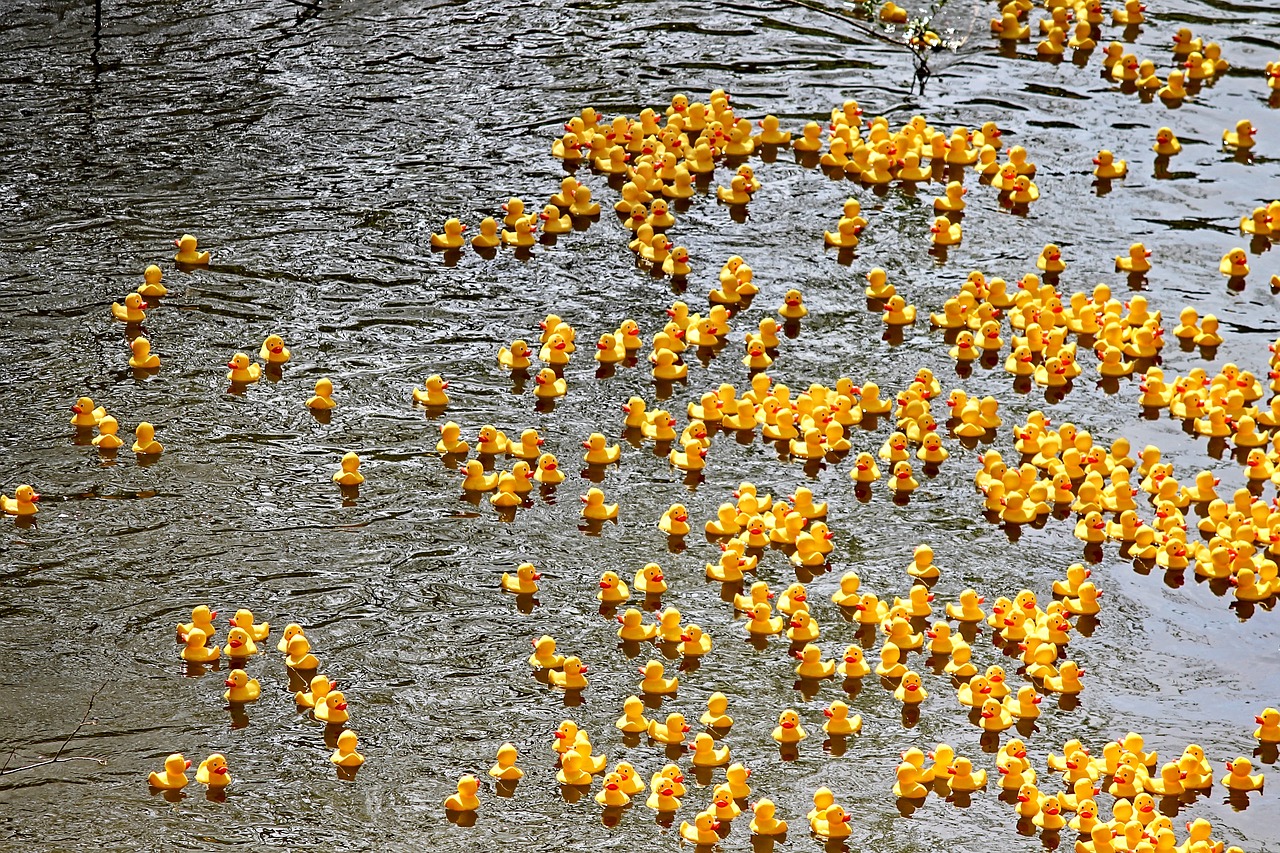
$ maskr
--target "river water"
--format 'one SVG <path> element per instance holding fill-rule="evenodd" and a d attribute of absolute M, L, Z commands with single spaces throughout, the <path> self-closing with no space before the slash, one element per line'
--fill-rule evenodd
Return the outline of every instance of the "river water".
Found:
<path fill-rule="evenodd" d="M 1015 281 L 1050 240 L 1065 247 L 1064 292 L 1107 281 L 1126 292 L 1110 260 L 1137 239 L 1154 251 L 1146 294 L 1170 326 L 1184 304 L 1221 317 L 1226 340 L 1212 362 L 1166 347 L 1166 374 L 1233 361 L 1262 375 L 1280 318 L 1265 280 L 1280 271 L 1275 251 L 1254 254 L 1247 288 L 1229 292 L 1215 266 L 1241 240 L 1236 220 L 1280 193 L 1280 117 L 1267 103 L 1263 65 L 1280 57 L 1280 13 L 1262 5 L 1200 0 L 1153 1 L 1135 51 L 1165 61 L 1177 25 L 1219 42 L 1233 69 L 1175 111 L 1102 80 L 1096 54 L 1084 68 L 1000 53 L 985 32 L 992 5 L 948 9 L 944 20 L 971 35 L 956 56 L 940 59 L 925 97 L 907 96 L 908 56 L 831 17 L 781 2 L 324 2 L 318 11 L 280 2 L 105 2 L 100 9 L 40 0 L 0 11 L 0 401 L 0 485 L 31 482 L 44 497 L 35 527 L 1 523 L 0 746 L 15 767 L 55 752 L 101 684 L 90 721 L 66 752 L 107 759 L 37 768 L 0 779 L 0 843 L 12 849 L 495 849 L 675 849 L 679 836 L 638 805 L 610 829 L 590 799 L 567 804 L 555 784 L 550 732 L 567 716 L 588 729 L 599 752 L 632 761 L 646 778 L 667 761 L 655 747 L 624 747 L 611 724 L 639 679 L 593 599 L 599 571 L 660 562 L 672 582 L 666 601 L 713 634 L 716 649 L 664 705 L 696 718 L 712 690 L 725 691 L 737 723 L 726 742 L 793 827 L 790 846 L 812 848 L 801 827 L 814 789 L 827 784 L 854 815 L 852 850 L 1038 849 L 991 790 L 964 809 L 933 798 L 904 820 L 890 792 L 899 751 L 943 741 L 990 767 L 943 677 L 929 674 L 920 722 L 905 728 L 890 693 L 870 681 L 850 703 L 867 722 L 840 757 L 824 753 L 820 730 L 786 763 L 768 736 L 782 708 L 796 707 L 812 731 L 841 688 L 828 682 L 812 699 L 795 692 L 784 641 L 756 651 L 702 569 L 719 552 L 698 535 L 673 554 L 654 523 L 678 499 L 699 526 L 744 478 L 782 495 L 805 483 L 832 506 L 833 570 L 809 584 L 826 654 L 838 654 L 854 635 L 827 599 L 848 568 L 880 595 L 906 595 L 911 549 L 928 542 L 943 570 L 937 605 L 971 585 L 990 600 L 1028 586 L 1042 596 L 1082 550 L 1064 521 L 1011 538 L 983 519 L 971 485 L 981 449 L 961 448 L 904 508 L 877 488 L 870 503 L 853 501 L 846 460 L 810 475 L 766 446 L 715 438 L 704 482 L 691 489 L 650 447 L 625 447 L 602 485 L 622 516 L 594 537 L 577 530 L 580 442 L 593 430 L 620 435 L 622 401 L 654 390 L 642 369 L 596 381 L 589 343 L 632 316 L 649 339 L 675 294 L 635 268 L 612 217 L 522 259 L 432 254 L 427 238 L 450 215 L 474 224 L 513 194 L 541 207 L 564 173 L 548 152 L 562 122 L 587 104 L 610 116 L 725 86 L 747 117 L 776 113 L 793 131 L 850 97 L 899 124 L 919 111 L 940 127 L 994 120 L 1037 161 L 1043 198 L 1025 218 L 1002 212 L 990 187 L 972 186 L 963 242 L 942 262 L 926 252 L 932 188 L 878 194 L 799 166 L 788 152 L 756 168 L 763 183 L 745 222 L 701 196 L 672 231 L 694 256 L 688 299 L 696 309 L 729 254 L 746 257 L 762 290 L 725 349 L 667 401 L 677 410 L 723 380 L 745 385 L 737 342 L 795 286 L 811 311 L 770 372 L 794 388 L 848 374 L 895 391 L 926 365 L 950 388 L 997 396 L 1008 424 L 1036 408 L 1110 439 L 1160 444 L 1182 477 L 1209 466 L 1229 491 L 1244 481 L 1237 461 L 1213 457 L 1174 420 L 1138 421 L 1136 381 L 1111 394 L 1086 373 L 1061 403 L 1014 391 L 1000 369 L 958 380 L 940 334 L 920 322 L 893 345 L 861 295 L 866 270 L 877 264 L 921 312 L 936 311 L 972 268 Z M 1094 746 L 1135 729 L 1165 761 L 1194 739 L 1215 763 L 1252 751 L 1252 716 L 1280 699 L 1277 615 L 1259 610 L 1246 620 L 1203 583 L 1139 575 L 1109 545 L 1093 576 L 1108 595 L 1097 627 L 1070 647 L 1089 673 L 1078 709 L 1050 708 L 1029 740 L 1034 766 L 1072 735 Z M 411 407 L 410 388 L 437 371 L 450 380 L 448 413 L 470 438 L 487 421 L 513 435 L 535 425 L 571 473 L 568 482 L 511 521 L 459 500 L 459 477 L 432 452 L 443 420 Z M 184 678 L 172 627 L 203 601 L 228 615 L 244 605 L 274 626 L 265 656 L 251 665 L 265 695 L 239 719 L 224 710 L 220 673 Z M 296 714 L 275 644 L 280 627 L 296 620 L 346 694 L 367 763 L 352 782 L 336 779 L 320 725 Z M 566 317 L 584 345 L 566 372 L 569 396 L 541 412 L 492 361 L 497 346 L 532 334 L 548 312 Z M 139 419 L 155 423 L 166 452 L 149 467 L 72 442 L 68 406 L 83 394 L 108 407 L 129 437 Z M 224 803 L 207 802 L 195 784 L 178 803 L 148 793 L 145 777 L 170 753 L 226 753 L 235 780 Z M 508 800 L 485 788 L 475 827 L 449 825 L 440 806 L 462 772 L 485 770 L 505 740 L 517 744 L 527 776 Z M 170 292 L 144 324 L 164 367 L 153 377 L 134 377 L 123 330 L 108 311 L 158 262 Z M 1256 796 L 1239 812 L 1217 790 L 1179 813 L 1213 820 L 1216 835 L 1249 850 L 1280 849 L 1275 798 Z M 545 632 L 589 663 L 591 686 L 575 709 L 529 675 L 529 639 Z M 281 378 L 227 394 L 224 362 L 276 332 L 293 351 Z M 850 193 L 871 221 L 850 266 L 820 243 Z M 528 559 L 545 574 L 532 613 L 497 591 L 499 574 Z M 1103 146 L 1130 160 L 1131 175 L 1103 195 L 1093 188 L 1089 160 Z M 175 271 L 170 241 L 189 230 L 215 255 L 208 270 Z M 1260 128 L 1252 164 L 1222 153 L 1217 140 L 1243 116 Z M 360 452 L 368 482 L 347 502 L 329 480 L 345 450 Z M 322 424 L 301 405 L 319 376 L 333 377 L 339 408 Z M 1165 174 L 1153 173 L 1153 130 L 1169 124 L 1186 146 Z M 779 593 L 795 576 L 782 554 L 767 552 L 759 574 Z M 890 428 L 852 434 L 855 450 L 877 450 Z M 710 793 L 692 786 L 680 818 L 691 819 Z M 602 203 L 617 198 L 600 176 L 581 174 Z M 1001 660 L 987 637 L 974 645 L 978 664 Z M 749 849 L 744 817 L 722 846 Z M 1007 428 L 994 446 L 1013 452 Z"/>

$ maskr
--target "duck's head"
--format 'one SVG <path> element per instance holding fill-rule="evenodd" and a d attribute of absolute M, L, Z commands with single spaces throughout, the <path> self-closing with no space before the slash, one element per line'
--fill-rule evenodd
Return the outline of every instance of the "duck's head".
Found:
<path fill-rule="evenodd" d="M 228 644 L 233 652 L 242 651 L 247 647 L 251 640 L 249 633 L 244 628 L 232 627 L 228 634 Z"/>
<path fill-rule="evenodd" d="M 235 689 L 238 688 L 244 688 L 248 682 L 248 677 L 245 671 L 241 669 L 235 669 L 230 673 L 228 677 L 224 682 L 225 686 Z"/>

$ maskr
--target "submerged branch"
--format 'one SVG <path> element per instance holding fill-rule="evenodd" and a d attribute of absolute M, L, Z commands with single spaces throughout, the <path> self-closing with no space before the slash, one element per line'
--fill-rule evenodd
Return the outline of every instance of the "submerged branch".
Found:
<path fill-rule="evenodd" d="M 18 767 L 9 768 L 9 764 L 17 750 L 16 746 L 10 753 L 3 767 L 0 767 L 0 777 L 53 764 L 74 761 L 93 761 L 104 767 L 108 762 L 104 759 L 92 756 L 63 756 L 63 752 L 69 744 L 80 732 L 88 722 L 96 698 L 105 687 L 108 682 L 103 682 L 90 696 L 85 710 L 80 722 L 61 744 L 53 757 Z"/>

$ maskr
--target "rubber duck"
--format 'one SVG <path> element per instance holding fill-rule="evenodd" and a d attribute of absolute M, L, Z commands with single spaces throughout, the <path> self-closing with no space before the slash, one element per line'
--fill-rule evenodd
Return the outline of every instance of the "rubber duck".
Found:
<path fill-rule="evenodd" d="M 349 719 L 348 708 L 344 695 L 339 691 L 331 691 L 325 695 L 323 702 L 317 703 L 314 713 L 317 720 L 334 725 L 346 723 Z"/>
<path fill-rule="evenodd" d="M 796 744 L 807 738 L 808 734 L 800 723 L 799 715 L 792 709 L 786 709 L 779 715 L 779 725 L 773 729 L 772 738 L 780 744 Z"/>
<path fill-rule="evenodd" d="M 998 699 L 989 698 L 981 705 L 979 726 L 986 731 L 993 732 L 998 732 L 1006 730 L 1012 726 L 1013 721 L 1009 712 Z"/>
<path fill-rule="evenodd" d="M 131 356 L 129 360 L 129 366 L 136 370 L 157 370 L 160 366 L 160 357 L 152 352 L 149 340 L 143 336 L 139 336 L 130 341 Z"/>
<path fill-rule="evenodd" d="M 1164 101 L 1168 103 L 1179 103 L 1189 94 L 1185 88 L 1185 73 L 1181 70 L 1175 69 L 1170 71 L 1168 77 L 1163 86 L 1158 87 L 1157 95 Z M 1159 153 L 1160 144 L 1158 140 L 1156 149 Z M 1176 153 L 1175 150 L 1167 153 Z"/>
<path fill-rule="evenodd" d="M 665 678 L 663 664 L 654 660 L 649 660 L 646 665 L 638 670 L 644 677 L 641 682 L 639 690 L 641 694 L 660 695 L 671 695 L 677 692 L 678 686 L 678 677 Z"/>
<path fill-rule="evenodd" d="M 1240 248 L 1234 248 L 1221 258 L 1218 271 L 1223 275 L 1234 278 L 1243 278 L 1249 274 L 1248 256 L 1245 250 Z"/>
<path fill-rule="evenodd" d="M 950 246 L 959 244 L 962 240 L 963 232 L 962 226 L 958 223 L 952 223 L 945 217 L 936 217 L 930 229 L 932 235 L 931 240 L 937 246 Z"/>
<path fill-rule="evenodd" d="M 181 653 L 181 658 L 185 661 L 196 663 L 207 663 L 217 660 L 220 654 L 220 650 L 217 646 L 209 647 L 205 646 L 209 636 L 203 629 L 193 627 L 183 634 L 184 647 Z"/>
<path fill-rule="evenodd" d="M 537 397 L 545 399 L 564 396 L 567 392 L 567 385 L 566 380 L 557 376 L 553 368 L 544 366 L 535 376 L 535 386 L 534 393 Z"/>
<path fill-rule="evenodd" d="M 624 700 L 624 713 L 615 723 L 615 727 L 623 732 L 634 733 L 643 733 L 649 730 L 651 721 L 644 716 L 644 705 L 640 698 L 633 695 Z"/>
<path fill-rule="evenodd" d="M 539 590 L 536 581 L 540 580 L 542 576 L 531 563 L 524 563 L 518 566 L 515 574 L 504 572 L 501 579 L 501 588 L 506 591 L 523 595 L 533 595 Z"/>
<path fill-rule="evenodd" d="M 680 835 L 685 841 L 698 846 L 706 846 L 718 844 L 721 840 L 718 831 L 721 827 L 721 823 L 712 811 L 708 810 L 698 814 L 693 823 L 682 821 L 680 828 Z"/>
<path fill-rule="evenodd" d="M 244 660 L 260 652 L 247 630 L 240 628 L 231 628 L 228 634 L 228 642 L 222 651 L 227 657 L 238 660 Z"/>
<path fill-rule="evenodd" d="M 795 656 L 800 662 L 795 669 L 797 676 L 803 679 L 810 679 L 817 680 L 831 677 L 835 674 L 836 665 L 834 661 L 822 659 L 820 648 L 812 643 L 807 643 L 801 651 L 795 653 Z"/>
<path fill-rule="evenodd" d="M 682 504 L 674 504 L 664 512 L 658 523 L 658 529 L 670 536 L 683 536 L 688 534 L 690 530 L 688 523 L 689 517 L 686 507 Z"/>
<path fill-rule="evenodd" d="M 630 642 L 637 642 L 653 640 L 658 634 L 658 626 L 644 623 L 641 611 L 634 608 L 628 608 L 624 613 L 616 618 L 621 626 L 616 633 L 622 640 Z"/>
<path fill-rule="evenodd" d="M 472 774 L 466 774 L 459 778 L 456 788 L 456 793 L 446 799 L 444 805 L 446 811 L 457 813 L 475 812 L 479 807 L 479 801 L 476 795 L 479 788 L 479 782 Z"/>
<path fill-rule="evenodd" d="M 945 188 L 944 195 L 933 200 L 933 207 L 936 212 L 957 212 L 962 211 L 967 207 L 963 197 L 969 192 L 960 181 L 950 181 Z"/>
<path fill-rule="evenodd" d="M 818 639 L 820 632 L 820 627 L 817 622 L 807 610 L 797 610 L 792 613 L 788 623 L 787 636 L 792 642 L 801 643 L 808 643 Z"/>
<path fill-rule="evenodd" d="M 550 685 L 570 691 L 577 691 L 584 690 L 588 685 L 588 680 L 585 675 L 589 668 L 576 656 L 565 656 L 561 671 L 552 670 L 547 673 Z"/>
<path fill-rule="evenodd" d="M 987 773 L 982 768 L 974 772 L 970 758 L 956 757 L 951 767 L 947 768 L 948 786 L 954 792 L 969 793 L 985 788 L 987 781 Z"/>
<path fill-rule="evenodd" d="M 232 384 L 248 384 L 258 382 L 261 376 L 261 365 L 251 362 L 248 356 L 243 353 L 237 353 L 227 364 L 228 369 L 227 378 Z"/>
<path fill-rule="evenodd" d="M 1257 131 L 1248 119 L 1242 119 L 1237 122 L 1235 131 L 1223 130 L 1223 144 L 1227 147 L 1242 149 L 1251 148 L 1254 144 L 1254 137 Z"/>
<path fill-rule="evenodd" d="M 319 674 L 310 679 L 308 691 L 299 691 L 295 693 L 295 702 L 302 708 L 315 708 L 318 703 L 323 704 L 325 696 L 332 690 L 336 688 L 336 683 L 329 680 L 326 676 Z"/>
<path fill-rule="evenodd" d="M 783 629 L 783 618 L 772 616 L 772 609 L 767 602 L 757 602 L 750 612 L 750 617 L 746 625 L 747 632 L 754 635 L 769 636 L 781 633 Z"/>
<path fill-rule="evenodd" d="M 365 760 L 364 756 L 358 752 L 358 737 L 354 731 L 346 729 L 338 737 L 335 750 L 330 756 L 330 761 L 338 767 L 352 768 L 361 766 Z M 515 781 L 522 777 L 523 773 L 519 768 L 515 767 L 516 753 L 515 747 L 508 743 L 498 749 L 498 762 L 489 770 L 489 775 L 504 781 Z"/>
<path fill-rule="evenodd" d="M 499 474 L 486 472 L 481 462 L 477 459 L 473 459 L 466 462 L 459 470 L 463 475 L 462 487 L 464 491 L 473 492 L 486 492 L 494 490 L 497 486 Z"/>
<path fill-rule="evenodd" d="M 1099 151 L 1093 160 L 1095 167 L 1093 171 L 1094 176 L 1101 179 L 1112 179 L 1124 177 L 1127 173 L 1127 162 L 1123 160 L 1116 160 L 1111 151 L 1104 149 Z"/>
<path fill-rule="evenodd" d="M 904 299 L 899 295 L 894 295 L 886 301 L 882 318 L 883 323 L 892 326 L 902 326 L 914 324 L 916 317 L 916 306 L 906 304 Z M 866 411 L 865 400 L 862 408 Z"/>
<path fill-rule="evenodd" d="M 180 640 L 184 639 L 185 635 L 195 629 L 203 630 L 207 638 L 211 638 L 216 632 L 217 628 L 213 625 L 213 621 L 217 616 L 217 612 L 202 604 L 194 607 L 191 612 L 192 621 L 188 623 L 178 623 L 177 628 L 177 633 Z"/>
<path fill-rule="evenodd" d="M 141 456 L 159 456 L 163 451 L 163 445 L 155 439 L 155 427 L 148 422 L 140 422 L 135 431 L 136 440 L 132 447 L 134 453 Z"/>
<path fill-rule="evenodd" d="M 1253 766 L 1248 758 L 1241 756 L 1225 763 L 1228 772 L 1221 780 L 1221 784 L 1230 790 L 1237 791 L 1257 791 L 1262 790 L 1265 779 L 1264 774 L 1250 775 Z"/>
<path fill-rule="evenodd" d="M 803 304 L 802 295 L 800 291 L 796 289 L 792 289 L 787 291 L 784 298 L 783 304 L 778 310 L 778 314 L 788 320 L 798 320 L 808 315 L 808 309 Z"/>
<path fill-rule="evenodd" d="M 712 637 L 705 633 L 696 623 L 685 626 L 679 638 L 680 642 L 679 651 L 685 658 L 695 658 L 703 656 L 709 653 L 712 647 Z"/>
<path fill-rule="evenodd" d="M 241 607 L 228 621 L 231 627 L 244 629 L 255 642 L 263 642 L 269 637 L 270 623 L 256 623 L 254 615 L 251 610 Z M 302 633 L 300 629 L 295 633 Z"/>
<path fill-rule="evenodd" d="M 182 790 L 190 781 L 184 772 L 191 767 L 191 762 L 185 759 L 182 754 L 175 753 L 168 756 L 164 763 L 164 768 L 162 772 L 151 771 L 148 778 L 149 784 L 154 788 L 165 790 Z"/>
<path fill-rule="evenodd" d="M 184 234 L 173 242 L 178 251 L 174 257 L 175 262 L 182 265 L 208 265 L 210 258 L 210 252 L 197 250 L 197 238 L 189 234 Z"/>
<path fill-rule="evenodd" d="M 36 504 L 41 498 L 29 484 L 22 484 L 17 487 L 13 498 L 0 494 L 0 509 L 3 513 L 23 517 L 29 517 L 37 514 L 38 510 Z"/>
<path fill-rule="evenodd" d="M 847 838 L 852 834 L 849 825 L 853 816 L 847 813 L 839 804 L 831 804 L 820 815 L 811 820 L 811 828 L 815 835 L 825 839 L 836 840 Z"/>
<path fill-rule="evenodd" d="M 927 693 L 924 689 L 920 675 L 914 671 L 908 670 L 903 674 L 901 682 L 894 692 L 894 697 L 905 704 L 917 704 L 923 702 L 927 697 Z"/>
<path fill-rule="evenodd" d="M 202 761 L 198 767 L 195 779 L 197 783 L 205 785 L 210 788 L 223 788 L 231 784 L 232 780 L 227 762 L 223 755 L 215 753 Z"/>
<path fill-rule="evenodd" d="M 256 679 L 250 679 L 243 669 L 233 669 L 224 683 L 229 689 L 224 692 L 224 699 L 229 702 L 236 703 L 246 703 L 258 701 L 260 695 L 260 685 Z"/>
<path fill-rule="evenodd" d="M 653 740 L 666 744 L 682 745 L 685 741 L 685 734 L 691 730 L 685 722 L 683 715 L 678 713 L 672 713 L 667 716 L 665 723 L 660 723 L 656 720 L 651 721 L 648 733 Z"/>

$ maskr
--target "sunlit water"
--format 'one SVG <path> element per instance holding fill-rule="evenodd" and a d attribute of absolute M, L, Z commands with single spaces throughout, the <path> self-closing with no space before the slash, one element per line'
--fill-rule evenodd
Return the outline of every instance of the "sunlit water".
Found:
<path fill-rule="evenodd" d="M 1024 219 L 999 210 L 993 190 L 972 183 L 963 242 L 941 263 L 926 252 L 934 186 L 879 195 L 799 166 L 788 152 L 756 168 L 764 183 L 743 223 L 703 196 L 672 230 L 695 258 L 687 299 L 697 308 L 727 255 L 746 256 L 762 289 L 726 348 L 667 401 L 677 410 L 722 381 L 746 383 L 737 343 L 793 285 L 812 311 L 770 372 L 794 388 L 846 374 L 898 390 L 924 365 L 950 386 L 999 397 L 1007 425 L 1035 407 L 1110 439 L 1163 446 L 1184 478 L 1208 465 L 1231 490 L 1243 481 L 1237 461 L 1213 458 L 1173 420 L 1138 422 L 1136 380 L 1110 395 L 1093 384 L 1093 360 L 1063 403 L 1015 393 L 999 368 L 957 380 L 940 333 L 919 322 L 893 347 L 861 294 L 864 272 L 877 264 L 920 311 L 937 310 L 972 267 L 1016 280 L 1049 240 L 1065 247 L 1064 292 L 1106 281 L 1125 292 L 1110 258 L 1138 239 L 1155 252 L 1146 292 L 1169 323 L 1185 303 L 1222 317 L 1227 341 L 1211 364 L 1167 346 L 1166 373 L 1234 361 L 1261 374 L 1280 323 L 1266 280 L 1280 265 L 1263 251 L 1243 293 L 1228 292 L 1216 270 L 1242 215 L 1277 195 L 1280 130 L 1260 69 L 1279 56 L 1280 15 L 1257 4 L 1154 2 L 1135 51 L 1164 61 L 1176 25 L 1221 42 L 1234 69 L 1174 112 L 1125 93 L 1087 67 L 999 55 L 985 31 L 990 6 L 946 14 L 970 39 L 939 65 L 924 99 L 907 98 L 908 57 L 841 22 L 792 5 L 550 2 L 492 4 L 329 3 L 316 15 L 282 4 L 218 2 L 192 7 L 139 0 L 93 8 L 33 3 L 0 15 L 0 198 L 2 485 L 32 482 L 45 496 L 35 528 L 4 527 L 0 743 L 16 765 L 55 751 L 101 683 L 93 720 L 67 752 L 104 757 L 4 777 L 0 838 L 49 848 L 246 849 L 350 848 L 673 849 L 679 837 L 639 804 L 606 829 L 591 798 L 568 805 L 555 785 L 550 732 L 567 715 L 589 730 L 598 752 L 632 761 L 646 778 L 667 760 L 656 747 L 625 748 L 611 724 L 640 679 L 593 600 L 599 571 L 660 562 L 672 581 L 667 602 L 712 633 L 716 648 L 663 706 L 696 718 L 713 689 L 727 692 L 737 724 L 726 742 L 792 826 L 790 846 L 812 848 L 802 825 L 814 788 L 827 784 L 854 813 L 852 849 L 1036 849 L 991 789 L 965 810 L 932 797 L 904 821 L 890 792 L 899 751 L 944 740 L 990 768 L 945 679 L 928 673 L 920 722 L 904 729 L 898 704 L 871 678 L 850 704 L 867 722 L 840 757 L 823 753 L 820 710 L 843 692 L 828 682 L 810 699 L 796 691 L 784 640 L 755 651 L 702 569 L 719 552 L 698 535 L 674 555 L 654 524 L 679 499 L 700 526 L 743 478 L 783 495 L 805 482 L 832 505 L 833 569 L 809 584 L 826 654 L 838 654 L 855 634 L 827 599 L 848 568 L 880 595 L 906 595 L 911 548 L 929 542 L 942 569 L 937 605 L 971 584 L 991 600 L 1027 585 L 1042 596 L 1082 550 L 1063 520 L 1011 539 L 982 518 L 971 484 L 979 453 L 949 440 L 953 458 L 902 508 L 878 488 L 869 504 L 853 501 L 846 459 L 810 476 L 766 445 L 715 438 L 704 482 L 692 490 L 649 446 L 628 446 L 602 486 L 623 513 L 597 537 L 578 532 L 580 442 L 593 430 L 619 435 L 623 400 L 654 391 L 640 368 L 596 382 L 589 344 L 630 315 L 650 338 L 675 294 L 635 268 L 613 217 L 519 259 L 466 254 L 453 266 L 428 249 L 428 234 L 451 214 L 473 224 L 512 194 L 541 205 L 563 173 L 547 151 L 562 121 L 588 103 L 609 116 L 726 86 L 743 115 L 777 114 L 794 130 L 849 97 L 899 123 L 920 111 L 940 127 L 994 120 L 1037 161 L 1043 198 Z M 1071 735 L 1094 745 L 1136 729 L 1165 761 L 1195 739 L 1215 763 L 1253 750 L 1252 717 L 1280 694 L 1277 616 L 1260 610 L 1245 622 L 1203 583 L 1140 576 L 1109 547 L 1093 575 L 1107 596 L 1097 629 L 1070 646 L 1089 673 L 1079 709 L 1050 709 L 1029 741 L 1035 766 Z M 513 435 L 532 424 L 574 474 L 510 522 L 459 500 L 459 477 L 432 453 L 441 421 L 410 406 L 410 386 L 437 371 L 451 380 L 449 413 L 469 435 L 489 421 Z M 184 679 L 171 632 L 195 602 L 229 613 L 244 605 L 277 627 L 254 671 L 265 694 L 232 729 L 218 673 Z M 341 681 L 368 762 L 352 783 L 336 780 L 320 725 L 296 714 L 274 637 L 291 620 L 304 624 L 327 673 Z M 584 346 L 568 369 L 569 398 L 543 413 L 492 362 L 497 345 L 530 334 L 551 311 L 573 323 Z M 148 468 L 71 443 L 67 406 L 82 393 L 107 406 L 128 434 L 139 419 L 157 424 L 165 455 Z M 124 332 L 107 311 L 158 261 L 171 292 L 144 325 L 165 366 L 151 379 L 131 375 Z M 179 804 L 148 794 L 144 778 L 170 752 L 227 754 L 235 781 L 224 804 L 206 802 L 195 784 Z M 461 772 L 485 770 L 504 740 L 518 745 L 527 775 L 510 800 L 486 790 L 475 828 L 448 825 L 440 805 Z M 1234 812 L 1219 787 L 1178 814 L 1212 818 L 1216 835 L 1252 851 L 1280 845 L 1272 797 Z M 584 705 L 569 709 L 528 670 L 529 639 L 544 632 L 591 665 Z M 224 361 L 279 332 L 295 355 L 281 378 L 227 394 Z M 847 194 L 859 196 L 870 221 L 851 267 L 820 247 Z M 497 590 L 499 573 L 527 559 L 545 573 L 537 607 L 525 614 Z M 813 735 L 787 763 L 767 735 L 784 707 L 797 707 Z M 209 270 L 175 272 L 168 243 L 189 230 L 215 253 Z M 350 506 L 328 479 L 347 449 L 360 451 L 368 481 Z M 1246 116 L 1260 128 L 1252 165 L 1220 152 L 1220 132 Z M 1088 161 L 1103 146 L 1130 160 L 1130 176 L 1098 196 Z M 1168 123 L 1186 146 L 1166 178 L 1153 177 L 1151 137 Z M 340 408 L 322 425 L 301 406 L 317 377 L 333 377 Z M 780 592 L 795 576 L 783 554 L 768 551 L 758 574 Z M 876 450 L 889 431 L 883 420 L 873 433 L 854 431 L 854 450 Z M 679 818 L 692 819 L 710 792 L 692 787 Z M 974 645 L 978 664 L 1003 660 L 987 636 Z M 617 198 L 601 177 L 582 173 L 602 203 Z M 723 847 L 748 849 L 744 816 Z M 1012 452 L 1007 428 L 994 446 Z"/>

